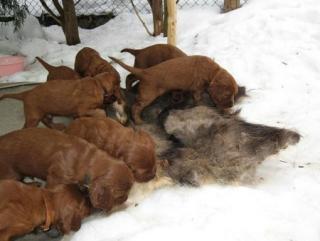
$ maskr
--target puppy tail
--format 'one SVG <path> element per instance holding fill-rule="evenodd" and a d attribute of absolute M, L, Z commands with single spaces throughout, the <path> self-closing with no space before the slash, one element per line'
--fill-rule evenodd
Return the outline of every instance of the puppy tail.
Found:
<path fill-rule="evenodd" d="M 140 50 L 134 49 L 126 48 L 124 49 L 123 50 L 122 48 L 121 53 L 126 52 L 127 52 L 135 56 L 137 56 L 140 52 Z"/>
<path fill-rule="evenodd" d="M 56 67 L 49 64 L 39 57 L 36 57 L 36 58 L 45 69 L 49 72 L 55 68 Z"/>
<path fill-rule="evenodd" d="M 130 72 L 139 77 L 142 75 L 143 70 L 141 69 L 132 67 L 125 64 L 118 59 L 109 56 L 109 58 L 113 60 L 113 61 L 117 63 L 125 69 Z"/>
<path fill-rule="evenodd" d="M 25 96 L 25 94 L 29 91 L 25 91 L 25 92 L 18 93 L 8 94 L 4 94 L 0 95 L 0 100 L 4 99 L 9 98 L 15 99 L 23 101 Z"/>

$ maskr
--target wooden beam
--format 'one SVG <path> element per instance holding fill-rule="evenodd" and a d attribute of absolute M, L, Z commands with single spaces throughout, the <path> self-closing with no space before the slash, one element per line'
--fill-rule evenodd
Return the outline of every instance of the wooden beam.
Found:
<path fill-rule="evenodd" d="M 176 0 L 167 0 L 168 19 L 168 36 L 167 43 L 174 46 L 176 45 L 176 29 L 177 21 Z"/>
<path fill-rule="evenodd" d="M 236 9 L 240 7 L 240 0 L 224 0 L 224 7 L 223 11 L 226 12 Z"/>

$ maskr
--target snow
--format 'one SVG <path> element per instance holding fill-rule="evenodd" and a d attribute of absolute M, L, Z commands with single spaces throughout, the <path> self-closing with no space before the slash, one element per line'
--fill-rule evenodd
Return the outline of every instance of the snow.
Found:
<path fill-rule="evenodd" d="M 128 203 L 126 208 L 108 215 L 95 215 L 86 219 L 78 233 L 67 236 L 62 240 L 78 241 L 188 240 L 246 241 L 250 240 L 269 241 L 320 241 L 320 150 L 319 145 L 320 99 L 317 94 L 320 90 L 320 25 L 320 2 L 316 0 L 251 0 L 240 9 L 221 15 L 218 7 L 211 8 L 205 7 L 178 11 L 178 46 L 189 54 L 202 54 L 212 57 L 232 74 L 240 85 L 246 85 L 250 97 L 243 100 L 236 108 L 241 108 L 241 116 L 250 122 L 294 129 L 303 136 L 301 142 L 267 159 L 258 169 L 257 182 L 250 185 L 233 185 L 225 186 L 213 184 L 197 188 L 174 186 L 167 186 L 151 192 L 136 206 L 134 200 Z M 136 16 L 130 13 L 123 13 L 105 25 L 92 30 L 80 30 L 81 44 L 70 47 L 65 45 L 61 29 L 56 26 L 43 29 L 45 35 L 32 37 L 26 36 L 19 40 L 0 40 L 0 54 L 9 48 L 11 52 L 27 55 L 28 63 L 25 71 L 16 75 L 2 78 L 0 82 L 25 81 L 45 81 L 46 71 L 33 59 L 39 55 L 52 64 L 62 64 L 72 67 L 75 55 L 83 46 L 89 46 L 98 50 L 103 57 L 111 56 L 120 57 L 124 62 L 133 64 L 133 57 L 128 54 L 121 54 L 120 50 L 125 47 L 141 48 L 156 43 L 166 43 L 166 38 L 147 36 Z M 142 15 L 150 28 L 152 19 L 150 15 Z M 123 80 L 128 72 L 117 66 Z"/>

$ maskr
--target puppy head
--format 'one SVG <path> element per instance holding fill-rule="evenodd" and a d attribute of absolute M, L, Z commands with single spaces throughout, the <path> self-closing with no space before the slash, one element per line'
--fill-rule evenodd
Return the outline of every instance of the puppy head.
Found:
<path fill-rule="evenodd" d="M 117 73 L 109 72 L 106 72 L 99 74 L 94 77 L 100 84 L 104 90 L 105 94 L 104 95 L 104 102 L 107 104 L 111 104 L 111 102 L 113 106 L 116 111 L 116 116 L 119 122 L 123 124 L 124 124 L 128 121 L 128 117 L 125 111 L 125 102 L 120 90 L 120 82 L 119 77 Z"/>
<path fill-rule="evenodd" d="M 126 112 L 126 105 L 122 98 L 122 96 L 117 94 L 118 91 L 117 90 L 115 95 L 117 100 L 112 105 L 116 112 L 116 117 L 119 122 L 124 125 L 126 125 L 128 121 L 128 116 Z"/>
<path fill-rule="evenodd" d="M 93 77 L 100 73 L 101 73 L 101 69 L 103 65 L 100 55 L 94 50 L 92 48 L 87 55 L 87 60 L 88 64 L 85 65 L 87 66 L 83 66 L 84 72 L 85 72 L 85 76 L 89 76 Z"/>
<path fill-rule="evenodd" d="M 91 60 L 93 57 L 100 57 L 100 54 L 94 49 L 89 47 L 85 47 L 81 50 L 85 51 L 83 52 L 86 57 Z"/>
<path fill-rule="evenodd" d="M 107 212 L 111 210 L 113 206 L 121 204 L 127 200 L 129 192 L 133 184 L 133 177 L 131 172 L 125 164 L 121 162 L 118 162 L 113 164 L 105 175 L 95 178 L 91 183 L 89 187 L 89 192 L 90 200 L 92 204 L 95 208 L 101 209 Z"/>
<path fill-rule="evenodd" d="M 91 206 L 88 198 L 78 191 L 78 185 L 69 184 L 71 185 L 61 185 L 55 186 L 53 191 L 54 195 L 54 203 L 56 211 L 58 215 L 55 220 L 56 220 L 57 227 L 62 233 L 66 234 L 72 231 L 76 231 L 80 229 L 82 219 L 89 215 L 91 211 Z"/>
<path fill-rule="evenodd" d="M 238 90 L 238 86 L 236 82 L 232 76 L 226 71 L 224 69 L 220 69 L 214 78 L 211 82 L 209 86 L 209 93 L 213 101 L 217 106 L 219 109 L 223 109 L 232 107 L 234 104 L 236 94 L 237 96 Z"/>
<path fill-rule="evenodd" d="M 135 143 L 132 144 L 129 149 L 125 158 L 125 161 L 133 173 L 134 177 L 137 182 L 146 182 L 154 178 L 156 173 L 156 161 L 155 148 L 155 144 L 152 138 L 146 133 L 142 131 L 137 131 L 136 136 Z"/>
<path fill-rule="evenodd" d="M 106 94 L 110 95 L 114 94 L 117 87 L 118 86 L 120 86 L 120 81 L 118 77 L 115 73 L 108 72 L 104 72 L 94 76 L 94 80 L 95 78 L 99 83 L 100 85 L 103 89 L 105 93 Z"/>

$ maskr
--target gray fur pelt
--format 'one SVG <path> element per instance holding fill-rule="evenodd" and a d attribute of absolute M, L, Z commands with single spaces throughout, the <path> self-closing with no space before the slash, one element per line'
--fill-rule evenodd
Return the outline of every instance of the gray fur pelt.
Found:
<path fill-rule="evenodd" d="M 265 158 L 285 148 L 289 145 L 297 143 L 300 139 L 300 135 L 294 131 L 262 125 L 248 123 L 238 117 L 238 113 L 232 114 L 222 114 L 217 112 L 215 108 L 204 106 L 199 106 L 181 110 L 171 110 L 163 123 L 164 129 L 155 125 L 149 124 L 139 127 L 149 132 L 153 136 L 158 147 L 158 158 L 168 160 L 169 164 L 164 172 L 176 182 L 196 186 L 209 182 L 231 183 L 232 182 L 250 182 L 254 180 L 256 168 Z"/>

